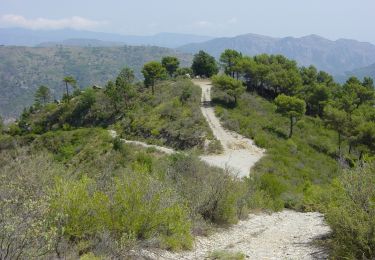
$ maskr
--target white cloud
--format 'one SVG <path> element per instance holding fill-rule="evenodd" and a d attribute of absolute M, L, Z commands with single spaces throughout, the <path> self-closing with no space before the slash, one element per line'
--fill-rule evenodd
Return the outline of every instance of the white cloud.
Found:
<path fill-rule="evenodd" d="M 194 23 L 195 26 L 200 27 L 211 27 L 212 25 L 212 23 L 211 22 L 202 20 L 203 21 L 198 21 Z"/>
<path fill-rule="evenodd" d="M 0 17 L 0 22 L 2 25 L 9 26 L 20 27 L 30 29 L 61 29 L 65 28 L 78 29 L 92 29 L 104 25 L 109 23 L 105 21 L 98 21 L 92 20 L 77 16 L 69 17 L 70 18 L 56 19 L 39 18 L 33 19 L 28 19 L 20 15 L 11 14 L 7 14 Z"/>

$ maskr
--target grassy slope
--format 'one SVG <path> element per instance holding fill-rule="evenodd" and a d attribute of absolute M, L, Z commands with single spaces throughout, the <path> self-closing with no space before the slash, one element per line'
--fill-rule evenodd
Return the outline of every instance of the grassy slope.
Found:
<path fill-rule="evenodd" d="M 179 149 L 184 149 L 197 146 L 202 147 L 205 139 L 213 140 L 213 135 L 207 123 L 200 110 L 201 89 L 195 85 L 189 80 L 178 80 L 176 81 L 169 81 L 156 85 L 155 96 L 150 95 L 150 90 L 146 91 L 146 96 L 142 98 L 143 102 L 139 104 L 135 110 L 129 112 L 122 122 L 117 125 L 120 132 L 126 138 L 146 141 L 151 143 L 170 146 Z M 184 93 L 189 93 L 190 96 L 187 101 L 181 101 L 181 97 Z"/>
<path fill-rule="evenodd" d="M 179 149 L 202 148 L 206 139 L 213 139 L 212 133 L 199 108 L 201 92 L 200 88 L 196 86 L 189 80 L 179 79 L 175 81 L 166 81 L 159 84 L 155 87 L 155 95 L 151 95 L 151 89 L 143 89 L 139 86 L 137 90 L 138 94 L 131 100 L 132 106 L 127 109 L 123 109 L 119 112 L 115 112 L 111 102 L 102 90 L 90 90 L 75 97 L 68 103 L 56 104 L 50 104 L 43 108 L 34 111 L 20 124 L 25 124 L 30 131 L 39 134 L 54 129 L 65 129 L 81 127 L 102 126 L 107 127 L 114 123 L 117 132 L 126 138 L 131 139 L 142 140 L 152 143 L 168 146 Z M 181 100 L 182 95 L 187 96 L 186 100 Z"/>
<path fill-rule="evenodd" d="M 267 155 L 260 161 L 255 166 L 252 173 L 256 181 L 258 188 L 266 191 L 276 201 L 281 200 L 288 207 L 300 209 L 309 206 L 306 201 L 309 192 L 313 185 L 328 185 L 331 181 L 338 173 L 338 165 L 334 157 L 335 152 L 337 147 L 336 142 L 336 135 L 333 131 L 327 130 L 319 119 L 309 117 L 305 117 L 296 124 L 294 136 L 290 139 L 286 139 L 289 129 L 289 122 L 287 118 L 283 117 L 275 112 L 276 108 L 275 105 L 258 96 L 246 93 L 241 98 L 237 107 L 233 109 L 227 109 L 221 106 L 216 106 L 216 112 L 222 119 L 225 126 L 255 140 L 256 144 L 267 149 Z"/>
<path fill-rule="evenodd" d="M 90 47 L 64 47 L 42 48 L 16 47 L 10 47 L 0 46 L 0 114 L 4 117 L 17 117 L 24 107 L 32 104 L 35 91 L 39 85 L 46 85 L 53 89 L 55 98 L 59 99 L 63 89 L 62 80 L 64 76 L 70 75 L 76 78 L 79 86 L 84 87 L 95 84 L 102 85 L 117 75 L 122 67 L 128 66 L 134 69 L 137 77 L 141 77 L 140 70 L 144 63 L 151 60 L 160 60 L 162 56 L 173 55 L 178 57 L 182 60 L 182 65 L 189 65 L 192 56 L 178 53 L 173 50 L 165 48 L 144 46 L 142 47 L 126 46 L 120 47 L 104 47 L 100 48 Z"/>

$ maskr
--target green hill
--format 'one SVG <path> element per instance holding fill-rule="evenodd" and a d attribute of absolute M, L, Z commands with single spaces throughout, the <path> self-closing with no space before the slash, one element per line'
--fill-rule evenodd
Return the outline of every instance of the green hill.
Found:
<path fill-rule="evenodd" d="M 42 48 L 16 47 L 10 47 L 0 46 L 0 113 L 4 118 L 17 117 L 23 108 L 33 104 L 33 96 L 38 86 L 43 85 L 47 85 L 53 90 L 53 94 L 56 99 L 60 99 L 63 88 L 62 80 L 64 76 L 73 76 L 77 81 L 79 86 L 83 88 L 92 85 L 103 85 L 109 80 L 115 77 L 119 72 L 122 67 L 127 66 L 133 68 L 137 78 L 141 78 L 140 69 L 145 62 L 152 60 L 160 60 L 162 56 L 173 55 L 179 57 L 181 61 L 182 65 L 189 65 L 191 60 L 191 56 L 182 54 L 170 49 L 157 47 L 136 47 L 132 46 L 114 47 L 64 47 Z"/>

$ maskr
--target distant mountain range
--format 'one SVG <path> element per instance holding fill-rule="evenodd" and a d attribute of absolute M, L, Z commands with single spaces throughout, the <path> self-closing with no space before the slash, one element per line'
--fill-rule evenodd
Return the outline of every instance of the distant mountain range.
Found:
<path fill-rule="evenodd" d="M 351 40 L 341 39 L 334 41 L 329 40 L 316 35 L 311 35 L 299 38 L 290 37 L 282 38 L 276 38 L 253 34 L 247 34 L 234 37 L 217 38 L 201 43 L 192 43 L 178 48 L 181 52 L 195 53 L 200 50 L 204 50 L 217 57 L 226 49 L 235 49 L 247 55 L 254 55 L 263 53 L 274 54 L 282 54 L 297 61 L 300 65 L 307 66 L 312 64 L 320 69 L 328 72 L 334 75 L 345 75 L 345 72 L 370 65 L 375 63 L 375 45 L 368 43 Z"/>
<path fill-rule="evenodd" d="M 163 33 L 147 36 L 125 35 L 97 32 L 72 30 L 68 29 L 48 31 L 44 30 L 32 30 L 17 28 L 0 28 L 0 45 L 28 46 L 30 47 L 40 45 L 45 45 L 46 41 L 50 47 L 51 43 L 56 45 L 63 44 L 68 39 L 80 39 L 74 42 L 80 46 L 82 46 L 82 40 L 88 40 L 93 42 L 94 47 L 98 47 L 102 46 L 102 42 L 106 42 L 105 46 L 132 45 L 148 45 L 173 48 L 190 43 L 194 43 L 203 42 L 211 39 L 213 37 L 196 35 L 172 33 Z M 67 42 L 72 44 L 71 40 Z M 100 46 L 96 46 L 96 44 L 100 44 Z"/>
<path fill-rule="evenodd" d="M 44 42 L 37 45 L 36 47 L 47 47 L 66 46 L 87 47 L 107 47 L 124 46 L 124 43 L 118 42 L 107 41 L 103 41 L 95 39 L 69 39 L 65 40 L 56 42 L 50 41 L 52 42 Z"/>
<path fill-rule="evenodd" d="M 346 73 L 346 75 L 347 77 L 354 76 L 361 78 L 366 77 L 372 77 L 375 81 L 375 63 L 371 65 L 363 68 L 356 69 L 352 71 Z"/>
<path fill-rule="evenodd" d="M 339 82 L 344 82 L 348 77 L 353 75 L 361 78 L 368 76 L 375 78 L 375 46 L 369 43 L 341 39 L 333 41 L 314 35 L 298 38 L 289 37 L 283 38 L 276 38 L 252 34 L 242 35 L 237 37 L 212 39 L 212 37 L 181 34 L 163 33 L 152 36 L 126 36 L 114 34 L 69 30 L 45 31 L 37 31 L 21 29 L 0 29 L 0 45 L 13 45 L 9 46 L 0 46 L 0 114 L 7 118 L 18 116 L 24 107 L 32 103 L 35 90 L 39 85 L 44 84 L 52 88 L 55 96 L 60 97 L 62 89 L 62 78 L 67 75 L 71 75 L 75 77 L 80 85 L 102 84 L 116 76 L 120 69 L 126 65 L 135 69 L 137 77 L 141 78 L 140 70 L 144 63 L 151 60 L 160 60 L 162 56 L 173 55 L 181 58 L 183 66 L 190 66 L 192 55 L 200 50 L 204 50 L 217 57 L 226 49 L 235 49 L 247 55 L 254 55 L 263 53 L 276 54 L 281 54 L 298 61 L 299 65 L 309 66 L 311 64 L 334 75 Z M 28 46 L 37 46 L 37 48 L 23 47 L 13 47 L 15 45 Z M 172 47 L 176 49 L 155 47 L 149 45 Z M 144 45 L 139 47 L 127 45 Z"/>
<path fill-rule="evenodd" d="M 375 45 L 369 43 L 352 40 L 342 39 L 332 41 L 316 35 L 311 35 L 299 38 L 289 37 L 281 38 L 277 38 L 253 34 L 247 34 L 234 37 L 212 38 L 214 37 L 187 34 L 169 33 L 161 33 L 149 36 L 120 35 L 118 34 L 73 30 L 69 29 L 49 31 L 39 30 L 32 30 L 17 28 L 0 28 L 0 45 L 33 46 L 43 47 L 66 46 L 91 47 L 111 47 L 127 45 L 133 45 L 137 46 L 141 45 L 174 48 L 181 52 L 194 54 L 200 50 L 204 50 L 218 58 L 221 53 L 226 49 L 235 49 L 247 55 L 255 55 L 263 53 L 274 54 L 282 54 L 292 59 L 296 60 L 299 64 L 304 66 L 315 65 L 318 69 L 326 71 L 341 79 L 345 78 L 348 72 L 354 71 L 360 68 L 364 68 L 375 63 Z"/>

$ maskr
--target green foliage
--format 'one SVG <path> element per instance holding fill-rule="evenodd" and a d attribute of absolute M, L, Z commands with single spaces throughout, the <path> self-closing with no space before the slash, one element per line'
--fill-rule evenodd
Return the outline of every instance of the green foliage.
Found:
<path fill-rule="evenodd" d="M 306 103 L 302 100 L 298 98 L 294 97 L 287 96 L 283 94 L 281 94 L 275 99 L 275 103 L 277 106 L 277 112 L 278 112 L 290 118 L 290 129 L 289 138 L 292 137 L 293 131 L 293 127 L 297 121 L 298 120 L 305 114 L 306 110 Z"/>
<path fill-rule="evenodd" d="M 298 130 L 288 140 L 288 119 L 276 113 L 276 105 L 256 95 L 246 93 L 241 96 L 236 107 L 231 109 L 221 106 L 216 106 L 216 112 L 223 122 L 224 126 L 245 136 L 254 139 L 256 144 L 267 149 L 267 155 L 260 160 L 252 169 L 251 180 L 251 199 L 249 203 L 249 208 L 264 208 L 279 209 L 285 206 L 289 208 L 302 209 L 308 206 L 305 202 L 306 193 L 311 184 L 323 187 L 329 185 L 333 177 L 339 175 L 335 153 L 337 138 L 335 132 L 327 129 L 321 119 L 302 116 L 300 120 L 295 126 Z"/>
<path fill-rule="evenodd" d="M 216 62 L 215 58 L 203 51 L 201 51 L 195 55 L 193 60 L 192 67 L 191 67 L 195 75 L 203 77 L 210 77 L 218 73 L 219 70 Z"/>
<path fill-rule="evenodd" d="M 39 258 L 43 257 L 51 252 L 55 243 L 56 237 L 56 231 L 49 228 L 49 223 L 46 217 L 48 210 L 48 197 L 46 196 L 47 188 L 50 184 L 53 177 L 64 173 L 63 167 L 54 162 L 50 154 L 43 152 L 31 153 L 26 149 L 18 149 L 14 150 L 1 150 L 0 153 L 0 246 L 0 259 L 14 259 L 19 258 L 24 259 Z M 13 160 L 16 156 L 17 160 Z"/>
<path fill-rule="evenodd" d="M 18 230 L 1 230 L 0 236 L 12 234 L 11 241 L 16 251 L 20 250 L 25 258 L 44 255 L 48 258 L 68 256 L 73 258 L 101 256 L 105 258 L 127 258 L 139 243 L 173 250 L 190 249 L 193 241 L 192 234 L 208 228 L 212 222 L 219 224 L 232 224 L 247 213 L 247 183 L 234 178 L 218 169 L 209 167 L 194 156 L 176 155 L 168 157 L 151 149 L 144 149 L 122 143 L 119 139 L 112 139 L 107 130 L 96 128 L 84 128 L 67 131 L 50 131 L 42 135 L 29 138 L 21 152 L 12 148 L 0 152 L 0 196 L 6 200 L 0 200 L 0 224 L 6 223 L 6 227 L 12 227 Z M 26 242 L 28 246 L 23 247 L 22 241 Z"/>
<path fill-rule="evenodd" d="M 213 139 L 211 132 L 199 109 L 201 90 L 188 80 L 180 79 L 169 82 L 163 82 L 157 85 L 159 90 L 152 96 L 150 91 L 135 84 L 129 84 L 120 74 L 114 83 L 110 80 L 104 90 L 100 89 L 87 88 L 67 103 L 57 104 L 49 104 L 37 110 L 32 107 L 25 111 L 13 135 L 24 133 L 34 133 L 39 134 L 58 129 L 71 130 L 79 127 L 108 126 L 117 120 L 118 132 L 127 138 L 146 139 L 151 143 L 168 145 L 180 149 L 187 149 L 195 147 L 199 149 L 203 148 L 205 139 Z"/>
<path fill-rule="evenodd" d="M 326 218 L 332 229 L 333 233 L 333 256 L 338 258 L 353 259 L 372 259 L 375 255 L 375 206 L 374 202 L 375 198 L 375 192 L 374 188 L 375 182 L 375 166 L 372 164 L 364 167 L 360 168 L 344 173 L 340 180 L 339 185 L 334 192 L 340 195 L 328 205 Z"/>
<path fill-rule="evenodd" d="M 236 76 L 235 75 L 235 72 L 239 72 L 236 70 L 237 68 L 236 64 L 237 65 L 241 59 L 243 55 L 235 50 L 227 49 L 221 54 L 220 58 L 220 62 L 222 66 L 224 69 L 225 74 L 229 75 L 232 77 Z"/>
<path fill-rule="evenodd" d="M 34 97 L 35 97 L 35 102 L 38 104 L 46 105 L 50 100 L 51 98 L 51 94 L 50 89 L 46 86 L 41 85 L 37 90 Z"/>
<path fill-rule="evenodd" d="M 220 250 L 214 250 L 208 257 L 208 259 L 217 260 L 243 260 L 245 259 L 245 255 L 243 253 L 239 252 L 235 252 Z"/>
<path fill-rule="evenodd" d="M 114 195 L 114 205 L 112 215 L 114 220 L 112 225 L 114 229 L 121 233 L 134 234 L 137 238 L 146 239 L 158 236 L 161 238 L 161 246 L 174 250 L 190 248 L 192 244 L 192 239 L 190 235 L 190 224 L 187 218 L 187 213 L 185 208 L 179 205 L 178 200 L 174 199 L 173 191 L 163 187 L 162 183 L 159 183 L 146 175 L 136 175 L 129 178 L 117 180 L 116 185 L 116 191 Z"/>
<path fill-rule="evenodd" d="M 270 55 L 264 54 L 251 57 L 244 56 L 233 50 L 227 50 L 222 53 L 222 62 L 226 70 L 233 78 L 235 73 L 238 78 L 242 78 L 247 86 L 247 90 L 252 91 L 269 100 L 275 99 L 279 111 L 290 118 L 290 129 L 289 138 L 293 133 L 293 128 L 299 118 L 306 113 L 311 116 L 317 116 L 324 119 L 329 127 L 337 131 L 339 136 L 339 152 L 335 156 L 339 157 L 343 165 L 352 165 L 358 162 L 362 162 L 364 157 L 373 157 L 373 150 L 370 143 L 372 139 L 373 126 L 370 122 L 374 121 L 373 116 L 367 116 L 374 113 L 375 93 L 373 81 L 367 77 L 362 82 L 354 77 L 349 78 L 345 84 L 341 86 L 334 82 L 332 76 L 322 71 L 318 71 L 314 66 L 298 68 L 296 62 L 288 59 L 281 55 Z M 214 89 L 214 100 L 226 104 L 233 102 L 233 97 L 228 93 Z M 254 140 L 261 145 L 265 142 L 265 136 L 259 135 Z M 348 144 L 348 153 L 344 153 L 341 146 L 344 141 Z M 325 149 L 316 145 L 317 149 Z M 371 140 L 368 143 L 365 139 Z"/>
<path fill-rule="evenodd" d="M 232 99 L 233 99 L 233 103 L 236 104 L 238 99 L 243 92 L 244 94 L 245 88 L 241 81 L 235 79 L 229 76 L 223 75 L 217 75 L 212 78 L 212 82 L 214 86 L 218 88 L 221 92 L 222 91 Z M 215 100 L 220 102 L 227 103 L 225 100 L 219 100 L 216 98 Z"/>
<path fill-rule="evenodd" d="M 186 200 L 190 209 L 193 219 L 200 218 L 220 224 L 231 224 L 236 223 L 238 219 L 246 209 L 246 187 L 244 182 L 235 178 L 226 172 L 218 171 L 208 167 L 203 163 L 192 157 L 188 157 L 180 155 L 173 155 L 171 163 L 168 172 L 169 178 L 173 181 L 173 185 L 179 188 L 179 192 Z"/>
<path fill-rule="evenodd" d="M 143 66 L 142 72 L 145 79 L 144 82 L 145 86 L 149 87 L 150 85 L 152 88 L 152 92 L 154 95 L 154 89 L 155 83 L 159 80 L 161 80 L 166 79 L 167 75 L 167 71 L 163 66 L 161 63 L 154 61 L 147 63 Z"/>
<path fill-rule="evenodd" d="M 184 68 L 178 68 L 176 71 L 176 76 L 187 77 L 189 78 L 193 76 L 193 72 L 191 68 L 187 67 L 182 67 Z"/>
<path fill-rule="evenodd" d="M 90 237 L 104 230 L 111 217 L 108 210 L 109 200 L 107 196 L 101 192 L 96 190 L 95 183 L 90 179 L 84 176 L 81 180 L 75 181 L 68 181 L 65 179 L 58 179 L 54 187 L 52 188 L 50 198 L 50 217 L 52 221 L 56 223 L 56 228 L 60 234 L 70 240 L 78 240 Z"/>
<path fill-rule="evenodd" d="M 125 65 L 134 70 L 135 77 L 139 80 L 142 79 L 141 69 L 144 63 L 153 60 L 161 60 L 162 57 L 172 55 L 178 57 L 183 66 L 191 66 L 192 55 L 178 53 L 171 49 L 149 46 L 89 47 L 80 47 L 54 46 L 46 48 L 38 47 L 39 48 L 8 46 L 0 46 L 0 78 L 5 80 L 0 80 L 0 113 L 6 119 L 11 118 L 15 119 L 19 116 L 24 108 L 33 104 L 35 92 L 40 85 L 44 85 L 48 86 L 53 94 L 53 99 L 61 100 L 62 94 L 66 92 L 65 85 L 62 81 L 63 77 L 67 75 L 73 76 L 77 81 L 80 86 L 84 87 L 96 85 L 103 86 L 110 80 L 114 79 Z"/>
<path fill-rule="evenodd" d="M 54 222 L 59 233 L 70 240 L 78 240 L 87 239 L 106 230 L 112 233 L 115 238 L 126 234 L 138 239 L 144 239 L 159 238 L 161 247 L 175 250 L 180 249 L 190 248 L 192 241 L 190 234 L 190 224 L 187 218 L 186 209 L 178 205 L 176 201 L 171 200 L 172 192 L 166 189 L 159 183 L 148 176 L 137 174 L 126 178 L 116 179 L 115 184 L 115 190 L 112 198 L 100 191 L 93 180 L 86 177 L 76 181 L 58 180 L 52 190 L 50 205 L 50 217 Z"/>
<path fill-rule="evenodd" d="M 179 67 L 180 63 L 177 57 L 169 56 L 167 56 L 162 58 L 162 62 L 161 62 L 163 66 L 167 71 L 170 77 L 172 77 L 174 76 L 176 72 Z"/>
<path fill-rule="evenodd" d="M 133 69 L 132 69 L 128 67 L 124 67 L 120 72 L 117 77 L 116 80 L 116 85 L 122 85 L 131 84 L 134 82 L 135 78 L 134 72 Z"/>
<path fill-rule="evenodd" d="M 302 84 L 302 81 L 295 61 L 289 60 L 281 55 L 271 55 L 264 54 L 253 57 L 255 58 L 251 59 L 244 57 L 249 61 L 240 63 L 243 67 L 240 69 L 242 70 L 249 89 L 257 91 L 258 93 L 267 98 L 273 98 L 281 94 L 292 95 L 297 94 Z"/>
<path fill-rule="evenodd" d="M 203 148 L 205 139 L 213 139 L 211 131 L 200 111 L 200 97 L 201 93 L 200 89 L 188 80 L 179 79 L 175 82 L 164 82 L 157 85 L 157 88 L 163 91 L 156 91 L 154 97 L 143 95 L 136 103 L 139 105 L 134 109 L 128 112 L 128 116 L 121 120 L 121 125 L 117 131 L 122 134 L 128 139 L 144 139 L 148 142 L 167 145 L 179 149 L 187 149 L 195 147 L 199 149 Z"/>
<path fill-rule="evenodd" d="M 69 101 L 70 96 L 69 91 L 69 85 L 75 89 L 76 89 L 77 85 L 76 86 L 77 82 L 74 77 L 70 76 L 66 76 L 63 78 L 63 82 L 65 83 L 66 94 L 65 92 L 66 96 L 66 97 Z"/>

